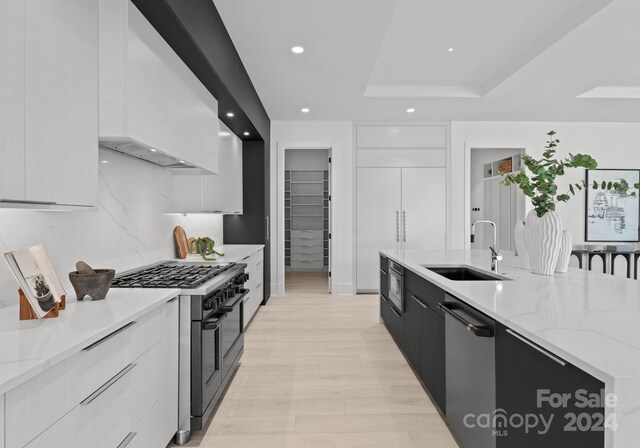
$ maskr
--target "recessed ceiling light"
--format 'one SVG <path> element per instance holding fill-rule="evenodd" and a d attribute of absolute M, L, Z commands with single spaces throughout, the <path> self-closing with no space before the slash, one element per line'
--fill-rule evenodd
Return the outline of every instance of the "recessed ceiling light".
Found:
<path fill-rule="evenodd" d="M 407 111 L 405 112 L 409 113 L 413 113 L 415 112 L 415 108 L 409 108 L 405 110 Z"/>
<path fill-rule="evenodd" d="M 109 162 L 106 160 L 102 160 L 101 163 L 106 164 Z"/>
<path fill-rule="evenodd" d="M 251 134 L 248 132 L 244 132 L 244 134 L 243 132 L 244 136 L 248 136 Z"/>
<path fill-rule="evenodd" d="M 222 131 L 223 132 L 219 132 L 218 135 L 221 136 L 225 137 L 230 136 L 230 132 Z"/>
<path fill-rule="evenodd" d="M 185 161 L 181 160 L 180 161 L 181 164 L 185 164 Z"/>
<path fill-rule="evenodd" d="M 454 50 L 454 48 L 449 48 L 448 50 L 449 52 L 453 52 Z"/>
<path fill-rule="evenodd" d="M 296 46 L 292 47 L 291 51 L 296 54 L 300 54 L 304 52 L 304 48 L 300 46 Z"/>
<path fill-rule="evenodd" d="M 229 112 L 225 115 L 227 115 L 227 117 L 234 117 L 234 113 L 233 112 Z"/>
<path fill-rule="evenodd" d="M 156 152 L 158 151 L 154 148 L 150 148 L 150 151 L 152 152 Z"/>
<path fill-rule="evenodd" d="M 305 113 L 309 113 L 310 111 L 310 109 L 308 108 L 303 108 L 302 107 L 301 112 Z"/>

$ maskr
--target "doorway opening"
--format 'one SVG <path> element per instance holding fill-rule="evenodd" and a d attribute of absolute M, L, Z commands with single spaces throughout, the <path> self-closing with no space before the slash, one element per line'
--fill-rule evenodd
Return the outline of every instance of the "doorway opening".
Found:
<path fill-rule="evenodd" d="M 519 171 L 521 164 L 521 159 L 525 149 L 503 148 L 471 148 L 470 155 L 470 205 L 471 211 L 469 229 L 474 221 L 481 219 L 493 221 L 497 227 L 497 249 L 501 251 L 515 251 L 514 232 L 514 227 L 517 221 L 525 220 L 525 196 L 517 186 L 505 186 L 501 184 L 502 177 L 501 172 Z M 471 249 L 488 249 L 492 243 L 493 237 L 492 229 L 486 226 L 476 233 L 475 241 L 471 245 Z"/>
<path fill-rule="evenodd" d="M 284 204 L 285 227 L 284 232 L 285 290 L 287 294 L 325 294 L 331 292 L 331 158 L 330 149 L 294 149 L 285 149 Z"/>

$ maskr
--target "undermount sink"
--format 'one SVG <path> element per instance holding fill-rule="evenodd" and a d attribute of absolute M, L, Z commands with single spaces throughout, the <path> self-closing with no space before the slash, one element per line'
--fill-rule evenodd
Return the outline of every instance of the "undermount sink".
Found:
<path fill-rule="evenodd" d="M 440 266 L 422 265 L 427 269 L 452 281 L 499 281 L 512 280 L 506 277 L 486 272 L 466 266 Z"/>

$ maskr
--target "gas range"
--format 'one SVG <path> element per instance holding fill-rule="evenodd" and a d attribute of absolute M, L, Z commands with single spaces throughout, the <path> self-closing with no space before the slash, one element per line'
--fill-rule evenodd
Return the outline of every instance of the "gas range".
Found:
<path fill-rule="evenodd" d="M 231 263 L 165 261 L 156 264 L 125 272 L 117 276 L 111 284 L 116 288 L 172 288 L 181 289 L 179 305 L 180 358 L 179 415 L 180 426 L 175 442 L 181 445 L 189 442 L 192 430 L 201 430 L 211 415 L 238 365 L 243 352 L 244 342 L 244 301 L 250 292 L 243 287 L 249 277 L 245 272 L 246 264 Z"/>
<path fill-rule="evenodd" d="M 115 278 L 112 283 L 112 287 L 121 288 L 170 288 L 193 289 L 216 277 L 231 268 L 235 266 L 235 263 L 192 263 L 171 261 L 168 261 L 124 273 Z"/>

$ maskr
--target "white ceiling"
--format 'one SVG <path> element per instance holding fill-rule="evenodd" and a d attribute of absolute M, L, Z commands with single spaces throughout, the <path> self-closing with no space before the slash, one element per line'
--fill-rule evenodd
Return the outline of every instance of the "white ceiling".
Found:
<path fill-rule="evenodd" d="M 214 0 L 253 82 L 272 120 L 514 120 L 567 121 L 640 121 L 640 0 L 220 0 Z M 302 55 L 294 55 L 290 50 L 295 44 L 306 48 Z M 311 108 L 310 114 L 300 113 L 303 106 Z M 412 115 L 405 112 L 410 106 L 417 110 Z"/>

